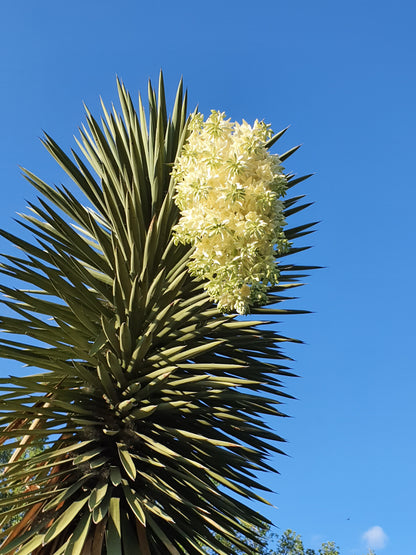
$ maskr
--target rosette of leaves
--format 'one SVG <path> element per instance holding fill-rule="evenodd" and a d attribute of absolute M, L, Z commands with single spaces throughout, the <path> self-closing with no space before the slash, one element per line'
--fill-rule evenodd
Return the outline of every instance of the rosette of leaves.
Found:
<path fill-rule="evenodd" d="M 19 222 L 34 240 L 0 232 L 20 250 L 5 256 L 0 271 L 18 286 L 1 285 L 6 315 L 0 318 L 3 332 L 0 342 L 0 355 L 37 369 L 33 375 L 2 378 L 0 382 L 0 433 L 3 450 L 15 449 L 12 457 L 3 467 L 0 494 L 7 493 L 7 499 L 1 500 L 0 554 L 95 555 L 205 553 L 208 548 L 219 554 L 233 554 L 235 547 L 251 554 L 250 542 L 258 540 L 254 527 L 262 528 L 267 520 L 246 505 L 248 500 L 263 500 L 258 491 L 268 489 L 257 482 L 258 470 L 274 471 L 266 460 L 282 440 L 264 421 L 264 416 L 283 416 L 279 406 L 282 397 L 281 378 L 290 374 L 278 345 L 288 339 L 264 327 L 264 320 L 243 320 L 221 313 L 205 291 L 203 282 L 189 275 L 187 265 L 192 247 L 174 243 L 171 230 L 180 216 L 173 200 L 175 184 L 170 172 L 187 136 L 186 96 L 180 83 L 171 116 L 167 115 L 162 75 L 156 95 L 149 82 L 149 105 L 146 113 L 140 99 L 138 112 L 122 83 L 118 83 L 121 112 L 104 110 L 100 124 L 89 112 L 78 144 L 81 152 L 68 157 L 48 135 L 43 144 L 68 175 L 71 185 L 51 186 L 25 169 L 25 176 L 41 195 Z M 281 263 L 281 283 L 268 292 L 268 306 L 253 311 L 270 315 L 294 312 L 278 306 L 306 268 Z M 309 224 L 285 231 L 290 242 L 308 231 Z M 304 207 L 296 205 L 301 196 L 285 201 L 286 217 Z M 27 459 L 24 452 L 38 446 L 44 449 Z M 290 186 L 305 179 L 288 176 Z M 282 132 L 267 144 L 274 144 Z M 280 157 L 283 161 L 293 150 Z"/>

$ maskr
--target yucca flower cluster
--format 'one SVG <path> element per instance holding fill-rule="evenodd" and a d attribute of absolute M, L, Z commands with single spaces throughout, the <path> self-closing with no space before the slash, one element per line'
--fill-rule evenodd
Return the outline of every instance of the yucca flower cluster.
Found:
<path fill-rule="evenodd" d="M 287 251 L 289 244 L 283 231 L 284 222 L 282 198 L 286 192 L 287 182 L 278 156 L 270 154 L 265 145 L 272 135 L 270 126 L 256 120 L 252 127 L 246 122 L 239 123 L 229 121 L 223 112 L 213 111 L 206 121 L 199 112 L 192 117 L 189 137 L 173 169 L 173 176 L 176 181 L 176 192 L 175 201 L 182 214 L 174 230 L 175 241 L 195 246 L 189 265 L 190 274 L 206 280 L 206 289 L 220 310 L 228 312 L 248 313 L 251 306 L 265 303 L 267 289 L 278 282 L 280 274 L 275 257 Z"/>

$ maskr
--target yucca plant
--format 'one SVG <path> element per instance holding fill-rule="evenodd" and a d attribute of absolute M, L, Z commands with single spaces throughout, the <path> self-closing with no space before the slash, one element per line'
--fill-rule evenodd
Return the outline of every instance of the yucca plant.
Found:
<path fill-rule="evenodd" d="M 181 216 L 175 202 L 175 179 L 171 171 L 189 135 L 186 96 L 180 83 L 171 117 L 167 115 L 162 75 L 156 93 L 149 84 L 147 113 L 139 97 L 138 113 L 123 83 L 117 83 L 122 113 L 103 111 L 101 126 L 89 112 L 78 145 L 83 155 L 72 152 L 71 160 L 47 134 L 43 144 L 70 178 L 72 186 L 50 186 L 26 169 L 23 174 L 41 195 L 19 222 L 37 240 L 32 242 L 1 230 L 1 234 L 24 254 L 6 255 L 0 272 L 18 281 L 18 288 L 0 286 L 8 315 L 1 317 L 2 333 L 0 355 L 40 370 L 38 374 L 0 379 L 1 450 L 16 450 L 3 468 L 0 492 L 8 497 L 1 499 L 0 554 L 92 555 L 207 553 L 232 554 L 236 548 L 252 554 L 252 543 L 267 520 L 247 504 L 251 500 L 264 501 L 255 490 L 269 490 L 256 479 L 258 471 L 275 471 L 267 462 L 270 452 L 281 452 L 277 445 L 283 440 L 264 421 L 264 417 L 285 415 L 280 411 L 282 376 L 291 376 L 278 344 L 291 340 L 270 330 L 266 321 L 222 313 L 206 289 L 205 281 L 188 270 L 194 246 L 175 241 L 172 231 Z M 271 315 L 303 312 L 279 308 L 289 289 L 297 286 L 306 268 L 282 261 L 279 283 L 269 289 L 264 307 L 252 307 L 252 314 Z M 298 196 L 284 201 L 286 217 L 304 208 Z M 309 232 L 308 224 L 284 231 L 289 242 Z M 42 448 L 35 456 L 23 457 L 29 446 Z M 286 175 L 289 188 L 305 179 Z M 284 132 L 280 132 L 265 144 L 269 149 Z M 291 246 L 285 256 L 303 249 Z M 294 149 L 280 156 L 282 162 Z"/>

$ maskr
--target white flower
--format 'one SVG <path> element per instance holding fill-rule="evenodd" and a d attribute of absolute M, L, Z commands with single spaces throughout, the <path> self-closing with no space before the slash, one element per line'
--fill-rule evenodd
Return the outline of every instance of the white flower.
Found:
<path fill-rule="evenodd" d="M 191 244 L 195 247 L 189 267 L 191 274 L 207 281 L 206 288 L 212 298 L 224 312 L 235 311 L 246 314 L 252 305 L 264 302 L 268 286 L 277 284 L 279 276 L 276 256 L 286 251 L 289 246 L 282 229 L 286 224 L 283 214 L 283 204 L 280 198 L 285 194 L 287 183 L 278 156 L 270 154 L 264 145 L 272 135 L 270 126 L 256 120 L 252 127 L 245 121 L 240 124 L 226 119 L 224 114 L 213 110 L 205 123 L 201 114 L 197 114 L 191 119 L 189 138 L 176 162 L 172 173 L 176 181 L 175 201 L 181 212 L 179 222 L 174 228 L 175 241 Z"/>

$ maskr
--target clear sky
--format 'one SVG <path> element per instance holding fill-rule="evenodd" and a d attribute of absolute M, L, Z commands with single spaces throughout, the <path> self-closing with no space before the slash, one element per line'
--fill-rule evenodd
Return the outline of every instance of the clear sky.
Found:
<path fill-rule="evenodd" d="M 82 101 L 99 114 L 99 94 L 108 103 L 116 99 L 115 75 L 120 75 L 134 96 L 139 89 L 145 92 L 147 77 L 156 81 L 160 67 L 164 70 L 169 98 L 182 74 L 189 91 L 191 104 L 207 114 L 211 108 L 224 110 L 233 120 L 265 119 L 276 131 L 291 124 L 283 148 L 302 143 L 303 147 L 285 166 L 298 174 L 314 172 L 316 176 L 298 187 L 315 204 L 302 219 L 323 221 L 310 241 L 315 247 L 297 260 L 327 267 L 313 274 L 293 307 L 311 309 L 314 315 L 287 318 L 279 325 L 280 332 L 303 339 L 307 345 L 288 348 L 300 378 L 287 381 L 287 390 L 299 399 L 288 403 L 285 410 L 294 417 L 277 423 L 279 433 L 288 439 L 287 456 L 272 460 L 282 475 L 264 478 L 278 493 L 271 499 L 280 509 L 266 512 L 281 531 L 289 527 L 301 533 L 307 545 L 316 548 L 321 541 L 336 540 L 344 555 L 363 554 L 368 539 L 381 555 L 410 555 L 416 552 L 414 539 L 416 482 L 415 475 L 416 385 L 414 343 L 416 305 L 413 282 L 415 271 L 415 179 L 414 175 L 416 114 L 415 34 L 416 8 L 414 2 L 307 0 L 250 2 L 243 0 L 180 1 L 76 0 L 70 2 L 15 0 L 4 4 L 0 23 L 1 183 L 0 226 L 17 232 L 13 213 L 24 210 L 26 200 L 34 200 L 34 192 L 19 174 L 18 165 L 25 166 L 52 183 L 63 178 L 38 141 L 43 128 L 64 148 L 74 146 L 73 136 L 84 119 Z M 3 360 L 0 371 L 7 375 L 15 367 Z"/>

